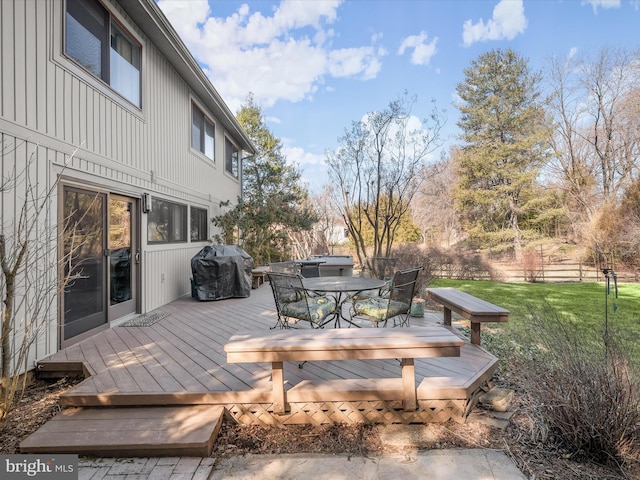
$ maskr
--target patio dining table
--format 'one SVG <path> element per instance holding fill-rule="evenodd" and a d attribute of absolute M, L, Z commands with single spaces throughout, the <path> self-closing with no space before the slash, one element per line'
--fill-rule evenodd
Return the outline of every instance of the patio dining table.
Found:
<path fill-rule="evenodd" d="M 386 281 L 373 278 L 368 278 L 349 276 L 329 276 L 327 277 L 303 278 L 303 286 L 307 291 L 330 295 L 334 297 L 336 302 L 336 307 L 332 317 L 330 317 L 324 324 L 330 323 L 333 319 L 335 327 L 340 327 L 340 319 L 344 320 L 351 326 L 359 326 L 343 315 L 342 310 L 344 303 L 351 300 L 355 296 L 363 291 L 379 289 L 386 285 Z"/>

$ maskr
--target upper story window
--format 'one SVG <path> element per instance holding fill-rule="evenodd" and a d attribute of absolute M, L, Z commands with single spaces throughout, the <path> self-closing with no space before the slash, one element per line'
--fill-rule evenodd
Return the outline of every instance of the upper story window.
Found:
<path fill-rule="evenodd" d="M 214 125 L 195 104 L 192 104 L 192 148 L 193 148 L 203 153 L 207 157 L 212 160 L 214 160 L 215 134 L 215 129 Z"/>
<path fill-rule="evenodd" d="M 141 89 L 141 46 L 137 43 L 117 24 L 112 20 L 108 11 L 96 0 L 67 0 L 65 50 L 66 55 L 72 58 L 93 75 L 107 83 L 114 90 L 136 106 L 140 107 Z"/>
<path fill-rule="evenodd" d="M 239 151 L 237 147 L 227 138 L 225 138 L 225 167 L 226 171 L 232 174 L 236 178 L 238 178 L 239 170 Z"/>

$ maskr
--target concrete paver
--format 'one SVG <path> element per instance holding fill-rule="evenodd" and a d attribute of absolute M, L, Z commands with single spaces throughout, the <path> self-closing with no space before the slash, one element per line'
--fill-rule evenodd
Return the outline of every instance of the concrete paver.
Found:
<path fill-rule="evenodd" d="M 363 457 L 348 455 L 314 454 L 255 455 L 237 456 L 219 459 L 187 457 L 183 458 L 115 459 L 79 459 L 79 478 L 83 480 L 275 480 L 295 480 L 312 478 L 316 480 L 338 480 L 342 479 L 357 480 L 397 480 L 407 478 L 419 478 L 427 480 L 527 480 L 503 451 L 489 449 L 452 449 L 412 452 L 404 454 Z"/>
<path fill-rule="evenodd" d="M 407 478 L 419 478 L 427 480 L 527 480 L 504 453 L 498 450 L 437 450 L 399 455 L 387 455 L 368 458 L 339 455 L 253 455 L 223 459 L 214 469 L 211 480 L 223 479 L 228 480 L 290 480 L 310 478 L 317 480 L 338 480 L 342 479 L 357 480 L 395 480 Z"/>

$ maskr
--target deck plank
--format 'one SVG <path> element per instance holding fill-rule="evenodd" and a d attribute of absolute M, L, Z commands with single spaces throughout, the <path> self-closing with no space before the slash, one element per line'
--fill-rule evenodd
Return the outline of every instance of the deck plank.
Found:
<path fill-rule="evenodd" d="M 92 397 L 91 404 L 99 403 L 102 394 L 106 399 L 118 397 L 114 402 L 127 403 L 123 396 L 130 395 L 156 403 L 164 400 L 175 403 L 185 398 L 207 398 L 240 392 L 245 396 L 253 389 L 259 392 L 268 391 L 270 386 L 271 364 L 265 363 L 228 364 L 223 347 L 231 336 L 241 331 L 263 332 L 279 332 L 270 329 L 276 322 L 275 306 L 270 288 L 264 286 L 251 291 L 251 297 L 211 302 L 200 302 L 186 296 L 160 308 L 169 316 L 149 327 L 115 327 L 51 356 L 41 362 L 83 361 L 92 374 L 90 378 L 76 387 L 69 396 L 80 402 L 82 396 Z M 480 348 L 466 342 L 461 348 L 460 357 L 417 359 L 415 363 L 416 382 L 419 386 L 425 378 L 432 391 L 461 390 L 483 378 L 484 371 L 495 369 L 495 358 Z M 288 391 L 302 382 L 327 382 L 345 379 L 381 379 L 398 377 L 401 365 L 394 359 L 384 360 L 351 360 L 307 362 L 301 370 L 296 362 L 284 362 Z M 433 315 L 411 320 L 412 327 L 434 326 Z M 308 331 L 310 341 L 322 336 L 323 330 L 313 330 L 303 322 L 298 328 Z M 402 329 L 371 329 L 368 334 L 374 336 Z"/>

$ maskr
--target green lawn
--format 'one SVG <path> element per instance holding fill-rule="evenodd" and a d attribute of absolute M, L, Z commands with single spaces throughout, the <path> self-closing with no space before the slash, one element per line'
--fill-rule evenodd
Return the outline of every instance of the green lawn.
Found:
<path fill-rule="evenodd" d="M 605 283 L 577 283 L 557 284 L 535 283 L 509 283 L 489 281 L 470 281 L 433 279 L 428 287 L 454 287 L 477 297 L 510 310 L 509 323 L 497 325 L 507 331 L 522 331 L 527 318 L 526 314 L 532 306 L 541 310 L 550 307 L 573 321 L 580 327 L 595 333 L 603 332 L 606 318 L 610 328 L 623 332 L 628 339 L 640 338 L 640 284 L 626 283 L 618 285 L 618 297 L 616 299 L 612 281 L 610 294 L 607 296 Z M 614 313 L 614 304 L 618 306 Z"/>

